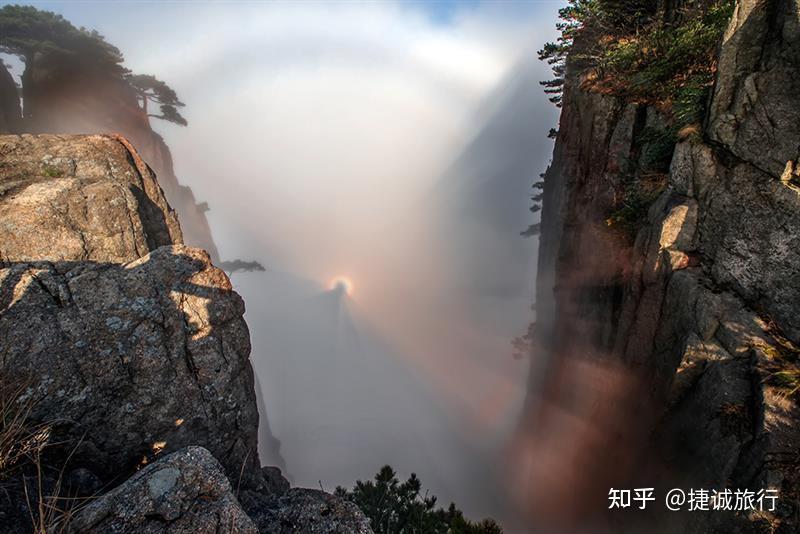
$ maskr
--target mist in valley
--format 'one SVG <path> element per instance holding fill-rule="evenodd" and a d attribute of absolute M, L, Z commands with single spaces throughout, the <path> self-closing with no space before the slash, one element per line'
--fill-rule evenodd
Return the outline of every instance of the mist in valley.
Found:
<path fill-rule="evenodd" d="M 390 464 L 404 477 L 415 471 L 442 505 L 454 500 L 470 517 L 510 517 L 503 481 L 505 453 L 527 393 L 529 358 L 513 358 L 512 340 L 526 331 L 534 316 L 537 239 L 519 236 L 538 216 L 529 212 L 531 185 L 545 168 L 552 148 L 546 132 L 556 125 L 557 113 L 537 83 L 550 75 L 535 50 L 552 37 L 558 3 L 194 3 L 75 3 L 35 3 L 38 8 L 59 12 L 76 25 L 96 29 L 125 53 L 127 67 L 156 74 L 176 90 L 184 103 L 188 128 L 154 121 L 172 151 L 177 177 L 211 208 L 207 214 L 221 259 L 258 260 L 267 270 L 233 273 L 232 282 L 245 301 L 262 412 L 262 463 L 280 465 L 294 484 L 330 490 L 372 477 L 383 464 Z M 267 442 L 270 434 L 280 442 L 279 456 Z"/>

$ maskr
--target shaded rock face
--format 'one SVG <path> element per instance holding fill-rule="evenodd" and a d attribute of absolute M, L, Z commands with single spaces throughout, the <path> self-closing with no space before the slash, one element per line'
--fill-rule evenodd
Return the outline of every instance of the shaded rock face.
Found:
<path fill-rule="evenodd" d="M 171 533 L 177 534 L 230 533 L 254 534 L 258 532 L 250 518 L 242 510 L 220 465 L 206 449 L 199 447 L 187 447 L 164 457 L 142 469 L 121 485 L 94 501 L 79 512 L 69 525 L 69 532 L 98 534 Z"/>
<path fill-rule="evenodd" d="M 372 534 L 368 520 L 355 504 L 319 490 L 300 488 L 294 488 L 259 503 L 251 503 L 247 510 L 262 533 L 287 534 L 300 532 L 310 534 Z"/>
<path fill-rule="evenodd" d="M 597 491 L 631 481 L 668 487 L 779 489 L 781 497 L 776 512 L 753 515 L 717 512 L 686 517 L 676 513 L 662 520 L 667 529 L 690 532 L 794 532 L 800 529 L 800 405 L 774 378 L 778 372 L 797 372 L 796 344 L 800 343 L 800 175 L 797 170 L 800 142 L 800 6 L 788 0 L 761 2 L 740 0 L 721 48 L 717 78 L 702 139 L 686 139 L 676 146 L 664 193 L 650 206 L 645 223 L 632 242 L 621 240 L 604 226 L 613 205 L 613 192 L 643 150 L 636 142 L 637 132 L 658 114 L 652 109 L 579 90 L 573 81 L 567 87 L 553 163 L 546 175 L 538 282 L 540 351 L 533 356 L 547 362 L 533 365 L 524 433 L 540 420 L 548 392 L 541 384 L 563 373 L 575 359 L 587 359 L 609 368 L 622 365 L 639 385 L 624 395 L 601 401 L 613 405 L 620 420 L 631 421 L 615 439 L 608 428 L 596 428 L 607 436 L 600 459 L 583 459 L 598 469 Z M 610 455 L 629 452 L 627 428 L 641 427 L 650 433 L 650 447 L 631 453 L 638 458 L 603 469 Z"/>
<path fill-rule="evenodd" d="M 124 138 L 111 136 L 0 136 L 0 261 L 11 262 L 33 260 L 119 262 L 134 260 L 161 246 L 182 243 L 182 234 L 176 215 L 169 206 L 151 170 Z"/>
<path fill-rule="evenodd" d="M 17 88 L 12 76 L 4 64 L 0 64 L 0 132 L 17 133 L 21 126 L 21 121 L 22 117 L 20 103 L 17 92 Z"/>
<path fill-rule="evenodd" d="M 244 468 L 257 465 L 257 412 L 249 357 L 249 333 L 242 317 L 245 306 L 222 271 L 213 267 L 206 252 L 182 246 L 165 246 L 135 261 L 124 264 L 58 262 L 16 263 L 0 271 L 0 350 L 4 355 L 0 370 L 7 375 L 23 377 L 32 381 L 27 394 L 36 398 L 35 419 L 55 423 L 54 438 L 76 446 L 73 465 L 85 464 L 106 481 L 152 454 L 195 444 L 206 447 L 220 460 L 229 475 L 238 477 Z"/>
<path fill-rule="evenodd" d="M 343 534 L 372 534 L 369 520 L 356 505 L 344 499 L 319 490 L 303 488 L 290 488 L 290 484 L 277 467 L 268 466 L 261 469 L 261 487 L 255 490 L 244 488 L 239 494 L 242 505 L 254 522 L 260 532 L 266 534 L 288 533 Z"/>
<path fill-rule="evenodd" d="M 789 162 L 799 158 L 797 140 L 800 136 L 800 110 L 797 105 L 800 83 L 797 74 L 800 57 L 800 22 L 797 17 L 797 4 L 788 0 L 774 0 L 767 2 L 755 0 L 739 0 L 719 58 L 719 75 L 715 86 L 708 131 L 710 140 L 721 144 L 734 155 L 754 167 L 774 176 L 781 176 Z"/>
<path fill-rule="evenodd" d="M 0 260 L 0 350 L 4 355 L 0 370 L 7 377 L 31 382 L 27 394 L 36 400 L 35 419 L 54 424 L 54 439 L 76 448 L 74 458 L 107 482 L 151 455 L 193 444 L 205 445 L 232 475 L 259 463 L 256 450 L 258 414 L 249 359 L 249 333 L 242 317 L 245 306 L 222 271 L 213 267 L 207 252 L 182 246 L 181 229 L 153 174 L 126 139 L 116 136 L 21 136 L 0 136 Z"/>

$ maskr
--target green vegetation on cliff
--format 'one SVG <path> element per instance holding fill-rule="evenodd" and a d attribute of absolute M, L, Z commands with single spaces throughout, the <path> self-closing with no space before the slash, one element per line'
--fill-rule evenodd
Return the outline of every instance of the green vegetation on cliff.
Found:
<path fill-rule="evenodd" d="M 553 66 L 554 79 L 542 82 L 554 102 L 560 103 L 566 70 L 578 76 L 582 89 L 624 97 L 628 101 L 654 105 L 683 126 L 701 120 L 708 89 L 712 84 L 716 66 L 716 51 L 733 10 L 734 2 L 730 0 L 694 2 L 674 11 L 662 11 L 655 0 L 570 0 L 568 6 L 559 11 L 562 21 L 556 26 L 562 34 L 556 42 L 547 43 L 539 52 L 540 58 Z"/>
<path fill-rule="evenodd" d="M 566 81 L 581 90 L 620 98 L 625 102 L 649 107 L 657 120 L 636 131 L 634 162 L 622 182 L 624 187 L 618 193 L 619 203 L 607 219 L 609 225 L 633 236 L 646 217 L 647 209 L 663 189 L 677 139 L 699 134 L 702 130 L 706 109 L 717 68 L 717 50 L 736 3 L 732 0 L 701 0 L 668 7 L 655 0 L 569 0 L 568 5 L 560 10 L 557 27 L 561 34 L 555 42 L 546 43 L 539 53 L 540 58 L 551 65 L 555 78 L 541 82 L 552 102 L 561 107 Z"/>
<path fill-rule="evenodd" d="M 502 530 L 493 520 L 487 519 L 474 523 L 464 518 L 463 514 L 452 502 L 447 509 L 436 508 L 437 497 L 421 493 L 421 481 L 413 473 L 407 481 L 401 483 L 393 469 L 387 464 L 376 475 L 374 481 L 357 481 L 351 491 L 338 486 L 334 494 L 354 502 L 370 520 L 370 524 L 375 534 L 501 534 Z"/>

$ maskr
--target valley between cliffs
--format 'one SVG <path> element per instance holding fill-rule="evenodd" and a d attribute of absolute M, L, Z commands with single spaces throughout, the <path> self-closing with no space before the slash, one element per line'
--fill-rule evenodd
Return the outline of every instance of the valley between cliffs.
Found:
<path fill-rule="evenodd" d="M 530 347 L 531 368 L 521 421 L 511 445 L 500 500 L 520 516 L 518 532 L 794 533 L 800 531 L 800 4 L 795 0 L 570 0 L 564 13 L 569 37 L 550 51 L 560 77 L 545 84 L 562 110 L 552 160 L 534 197 L 541 220 L 522 234 L 539 237 L 536 320 L 520 347 Z M 26 57 L 21 89 L 0 61 L 0 133 L 0 190 L 0 408 L 8 435 L 0 441 L 0 532 L 261 532 L 370 533 L 370 520 L 351 502 L 323 491 L 291 487 L 279 468 L 261 464 L 282 462 L 256 395 L 245 306 L 221 266 L 202 203 L 176 178 L 167 144 L 150 127 L 146 106 L 121 71 L 65 70 L 58 54 Z M 666 512 L 662 499 L 669 488 L 776 490 L 779 504 L 768 511 L 717 510 Z M 610 488 L 654 488 L 657 502 L 645 512 L 608 509 Z M 484 238 L 468 232 L 454 239 L 453 250 L 463 251 L 465 274 L 485 254 L 473 245 Z M 486 159 L 476 151 L 453 166 L 452 182 L 459 184 Z M 496 288 L 506 281 L 492 263 L 463 278 Z M 483 193 L 451 209 L 474 217 L 489 206 Z M 369 383 L 353 420 L 377 414 Z M 345 419 L 310 405 L 340 432 Z M 327 368 L 349 376 L 351 370 L 330 360 Z M 334 383 L 333 372 L 319 371 L 319 379 Z"/>

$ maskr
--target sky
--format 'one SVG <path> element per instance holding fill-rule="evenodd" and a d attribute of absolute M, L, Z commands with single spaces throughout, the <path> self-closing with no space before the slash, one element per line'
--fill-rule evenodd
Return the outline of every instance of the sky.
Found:
<path fill-rule="evenodd" d="M 464 2 L 218 2 L 204 1 L 32 2 L 36 7 L 61 13 L 75 25 L 97 30 L 124 53 L 127 68 L 166 80 L 186 105 L 187 128 L 153 121 L 172 150 L 177 177 L 211 208 L 208 215 L 222 259 L 258 259 L 269 272 L 236 274 L 232 281 L 247 303 L 255 366 L 273 432 L 283 442 L 287 469 L 297 483 L 316 486 L 315 473 L 334 463 L 356 466 L 362 454 L 348 437 L 393 431 L 431 429 L 424 437 L 426 454 L 380 449 L 392 441 L 369 439 L 370 465 L 329 471 L 328 488 L 376 473 L 382 458 L 407 474 L 414 469 L 446 503 L 455 499 L 470 515 L 499 514 L 483 493 L 469 490 L 502 458 L 504 438 L 512 431 L 527 384 L 527 362 L 511 359 L 511 338 L 524 333 L 533 316 L 536 240 L 517 235 L 534 219 L 527 209 L 530 186 L 547 165 L 552 144 L 546 137 L 558 116 L 536 81 L 548 78 L 548 68 L 536 60 L 536 50 L 553 37 L 559 2 Z M 381 396 L 380 407 L 393 428 L 382 428 L 352 406 L 369 404 L 369 394 Z M 350 279 L 350 294 L 331 306 L 329 287 L 338 276 Z M 334 398 L 340 399 L 339 411 L 313 408 Z M 470 467 L 477 461 L 487 464 L 475 475 Z"/>

